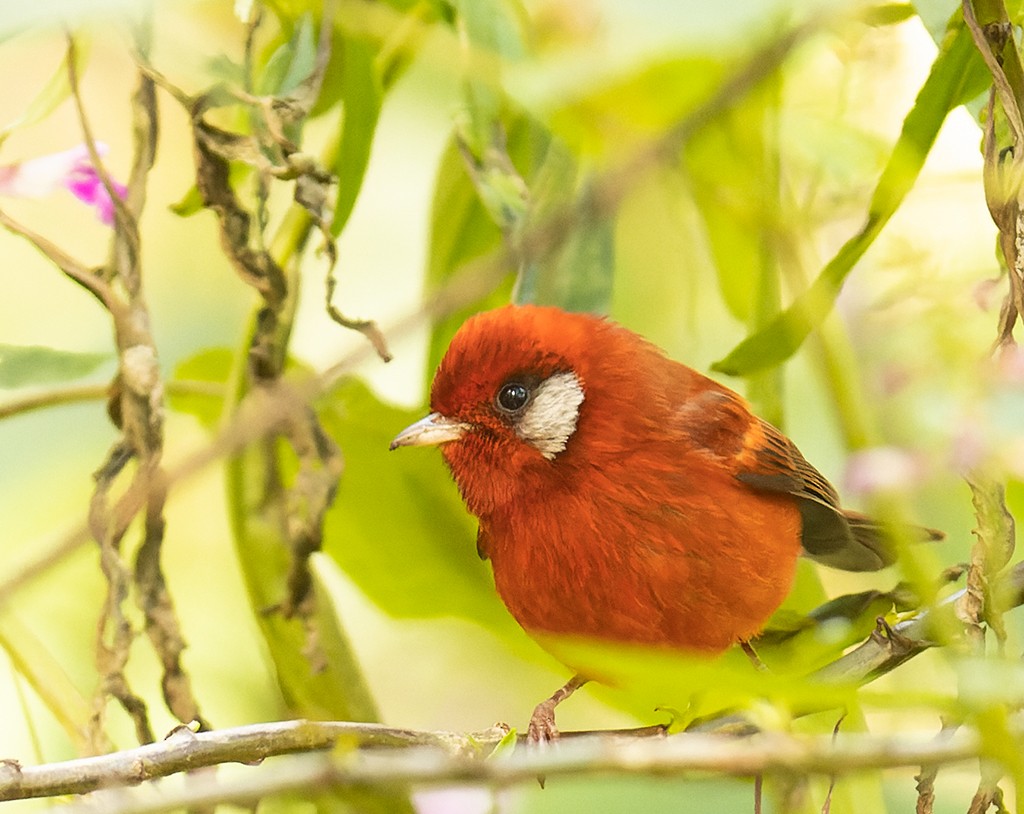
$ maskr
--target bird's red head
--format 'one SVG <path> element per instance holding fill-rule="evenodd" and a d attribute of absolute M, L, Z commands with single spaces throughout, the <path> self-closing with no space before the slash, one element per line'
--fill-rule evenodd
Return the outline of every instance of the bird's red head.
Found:
<path fill-rule="evenodd" d="M 671 382 L 656 376 L 667 361 L 657 348 L 615 323 L 591 315 L 570 313 L 552 307 L 510 306 L 472 316 L 455 335 L 433 381 L 431 396 L 432 415 L 397 437 L 393 446 L 438 443 L 470 510 L 480 517 L 509 502 L 525 499 L 541 490 L 548 491 L 573 477 L 573 469 L 595 465 L 601 451 L 611 454 L 635 432 L 649 431 L 644 417 L 658 414 L 650 408 L 680 385 L 678 372 Z"/>

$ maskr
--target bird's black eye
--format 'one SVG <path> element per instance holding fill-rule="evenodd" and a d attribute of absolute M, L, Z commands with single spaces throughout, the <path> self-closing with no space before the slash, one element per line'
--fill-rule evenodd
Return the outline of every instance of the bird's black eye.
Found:
<path fill-rule="evenodd" d="M 510 382 L 503 385 L 500 389 L 497 395 L 497 404 L 500 409 L 506 412 L 513 413 L 519 410 L 528 402 L 530 395 L 529 389 L 524 385 L 518 382 Z"/>

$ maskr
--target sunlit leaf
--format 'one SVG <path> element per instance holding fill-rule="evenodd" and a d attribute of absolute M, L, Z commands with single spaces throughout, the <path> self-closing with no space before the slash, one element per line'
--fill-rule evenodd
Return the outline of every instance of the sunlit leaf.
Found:
<path fill-rule="evenodd" d="M 71 91 L 66 57 L 60 63 L 40 91 L 21 115 L 0 130 L 0 145 L 16 130 L 34 125 L 45 119 L 62 103 L 70 97 Z M 77 38 L 76 43 L 76 70 L 80 75 L 88 61 L 89 43 L 88 38 Z"/>
<path fill-rule="evenodd" d="M 552 111 L 549 120 L 553 131 L 579 155 L 608 159 L 631 155 L 661 135 L 714 92 L 726 68 L 725 62 L 704 56 L 682 56 L 667 60 L 660 60 L 626 76 L 608 78 L 600 84 L 566 100 Z"/>
<path fill-rule="evenodd" d="M 85 750 L 87 743 L 86 734 L 93 714 L 91 705 L 72 682 L 61 664 L 47 648 L 10 608 L 5 608 L 0 621 L 0 645 L 13 666 L 41 700 L 49 711 L 60 724 L 77 748 Z"/>
<path fill-rule="evenodd" d="M 979 94 L 989 82 L 989 76 L 965 25 L 961 21 L 947 35 L 928 76 L 903 124 L 901 134 L 875 188 L 864 225 L 826 265 L 812 285 L 769 325 L 741 342 L 727 357 L 714 364 L 714 369 L 732 375 L 745 375 L 785 361 L 798 349 L 807 335 L 829 312 L 846 276 L 875 240 L 914 184 L 943 122 L 950 111 Z"/>
<path fill-rule="evenodd" d="M 338 190 L 335 204 L 332 231 L 336 236 L 342 231 L 352 211 L 368 167 L 373 138 L 380 115 L 383 93 L 375 66 L 375 48 L 367 41 L 351 37 L 335 40 L 336 47 L 340 47 L 341 95 L 344 111 L 341 138 L 336 159 L 332 168 L 338 179 Z"/>
<path fill-rule="evenodd" d="M 491 629 L 507 631 L 514 626 L 494 590 L 488 566 L 476 556 L 476 522 L 468 515 L 436 449 L 388 451 L 389 442 L 400 430 L 421 416 L 420 412 L 403 410 L 382 403 L 362 384 L 353 380 L 338 386 L 325 406 L 324 423 L 344 452 L 346 467 L 335 502 L 326 519 L 325 549 L 366 595 L 391 615 L 402 617 L 455 616 L 474 620 Z"/>
<path fill-rule="evenodd" d="M 215 384 L 225 384 L 231 375 L 234 364 L 234 353 L 226 348 L 215 348 L 202 351 L 177 365 L 174 372 L 174 379 L 183 381 L 204 382 Z M 173 410 L 195 416 L 207 429 L 213 429 L 218 425 L 223 413 L 225 402 L 224 397 L 199 393 L 175 391 L 168 394 L 168 404 Z"/>
<path fill-rule="evenodd" d="M 765 671 L 756 668 L 745 653 L 736 647 L 718 657 L 663 649 L 551 636 L 540 640 L 543 647 L 578 673 L 593 677 L 605 686 L 594 688 L 601 697 L 650 719 L 655 707 L 668 707 L 682 716 L 679 723 L 684 726 L 698 718 L 748 705 L 753 699 L 777 701 L 791 708 L 808 710 L 840 707 L 852 699 L 856 687 L 837 683 L 826 684 L 780 669 Z"/>
<path fill-rule="evenodd" d="M 41 346 L 21 346 L 0 343 L 0 388 L 10 388 L 72 380 L 88 375 L 104 363 L 114 359 L 113 355 L 108 353 L 88 353 L 67 351 Z"/>

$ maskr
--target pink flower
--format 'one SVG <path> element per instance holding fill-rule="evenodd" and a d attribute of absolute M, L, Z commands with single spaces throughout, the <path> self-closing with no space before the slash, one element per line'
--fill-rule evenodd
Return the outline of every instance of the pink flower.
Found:
<path fill-rule="evenodd" d="M 880 446 L 862 450 L 851 456 L 848 460 L 844 479 L 845 491 L 850 494 L 867 497 L 883 492 L 911 488 L 922 481 L 926 471 L 921 460 L 907 450 L 892 446 Z"/>
<path fill-rule="evenodd" d="M 94 208 L 99 219 L 109 227 L 114 221 L 114 204 L 95 169 L 85 145 L 79 145 L 68 150 L 31 159 L 11 165 L 0 166 L 0 195 L 25 198 L 41 198 L 52 194 L 61 187 L 66 188 L 76 197 Z M 123 199 L 126 193 L 126 187 L 120 183 L 112 182 L 115 193 Z M 106 145 L 99 143 L 95 146 L 102 157 L 108 150 Z"/>

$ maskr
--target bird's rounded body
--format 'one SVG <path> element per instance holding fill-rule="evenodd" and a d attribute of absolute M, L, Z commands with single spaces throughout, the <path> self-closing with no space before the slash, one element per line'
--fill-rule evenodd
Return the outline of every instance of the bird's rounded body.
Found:
<path fill-rule="evenodd" d="M 492 562 L 497 591 L 513 615 L 529 633 L 577 636 L 714 653 L 756 634 L 788 594 L 801 551 L 827 564 L 852 570 L 873 570 L 892 562 L 873 523 L 841 509 L 834 490 L 780 431 L 755 416 L 740 395 L 669 357 L 638 335 L 606 319 L 544 307 L 510 306 L 471 317 L 457 333 L 437 371 L 431 394 L 432 414 L 400 434 L 392 446 L 438 443 L 469 510 L 479 518 L 478 550 Z"/>

